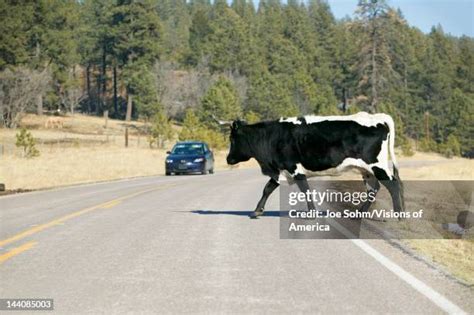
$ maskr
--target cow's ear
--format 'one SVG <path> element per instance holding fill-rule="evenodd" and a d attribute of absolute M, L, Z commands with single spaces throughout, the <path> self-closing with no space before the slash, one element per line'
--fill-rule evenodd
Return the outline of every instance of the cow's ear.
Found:
<path fill-rule="evenodd" d="M 241 124 L 240 120 L 235 120 L 232 124 L 231 129 L 235 130 L 239 130 L 237 129 L 239 128 Z"/>

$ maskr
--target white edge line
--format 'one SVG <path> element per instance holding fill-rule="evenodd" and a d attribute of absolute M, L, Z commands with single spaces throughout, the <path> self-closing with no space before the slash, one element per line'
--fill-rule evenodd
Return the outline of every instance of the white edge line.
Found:
<path fill-rule="evenodd" d="M 444 311 L 450 314 L 468 314 L 458 306 L 439 293 L 393 262 L 361 239 L 357 239 L 352 233 L 334 220 L 330 219 L 330 224 L 336 228 L 340 232 L 351 240 L 354 244 L 381 264 L 415 289 Z"/>

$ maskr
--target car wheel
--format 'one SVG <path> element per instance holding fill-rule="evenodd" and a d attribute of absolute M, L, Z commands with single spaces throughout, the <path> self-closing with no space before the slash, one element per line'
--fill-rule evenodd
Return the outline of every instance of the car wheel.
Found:
<path fill-rule="evenodd" d="M 214 168 L 211 168 L 209 171 L 210 174 L 214 174 Z"/>
<path fill-rule="evenodd" d="M 166 176 L 170 176 L 171 174 L 171 172 L 165 172 L 165 173 Z"/>

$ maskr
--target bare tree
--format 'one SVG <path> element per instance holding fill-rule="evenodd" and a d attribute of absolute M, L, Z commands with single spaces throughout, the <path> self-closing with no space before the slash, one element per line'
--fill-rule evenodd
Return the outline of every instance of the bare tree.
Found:
<path fill-rule="evenodd" d="M 27 69 L 25 68 L 18 68 L 14 70 L 7 69 L 0 74 L 0 126 L 11 128 L 16 128 L 23 114 L 28 110 L 36 107 L 37 96 L 46 92 L 48 88 L 50 79 L 50 74 L 45 70 L 41 72 Z"/>
<path fill-rule="evenodd" d="M 162 62 L 156 63 L 153 70 L 156 78 L 156 89 L 158 93 L 159 101 L 164 107 L 169 116 L 176 117 L 182 116 L 187 108 L 199 106 L 202 98 L 208 90 L 217 80 L 222 75 L 232 82 L 237 91 L 241 103 L 245 102 L 248 84 L 246 77 L 236 72 L 217 73 L 211 74 L 207 65 L 207 61 L 203 60 L 194 70 L 180 70 L 173 64 L 169 62 Z"/>
<path fill-rule="evenodd" d="M 75 69 L 72 69 L 69 73 L 69 77 L 66 84 L 61 90 L 60 95 L 61 103 L 67 108 L 69 108 L 71 114 L 74 116 L 75 110 L 81 101 L 86 97 L 85 92 L 81 87 L 80 80 L 77 79 L 75 73 Z"/>
<path fill-rule="evenodd" d="M 205 93 L 214 82 L 218 76 L 212 76 L 207 69 L 203 69 L 186 71 L 184 70 L 177 70 L 171 63 L 159 63 L 154 66 L 154 71 L 156 78 L 156 89 L 158 92 L 159 100 L 169 115 L 175 117 L 183 113 L 186 108 L 197 106 Z"/>

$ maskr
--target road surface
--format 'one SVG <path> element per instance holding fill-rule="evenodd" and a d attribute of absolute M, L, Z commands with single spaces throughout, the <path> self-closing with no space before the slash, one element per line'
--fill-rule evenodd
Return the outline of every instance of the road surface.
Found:
<path fill-rule="evenodd" d="M 474 290 L 460 284 L 382 240 L 280 240 L 279 235 L 279 217 L 271 215 L 252 221 L 247 216 L 249 210 L 253 209 L 267 180 L 256 170 L 222 171 L 208 176 L 152 177 L 73 187 L 0 197 L 0 298 L 54 298 L 55 313 L 122 313 L 129 312 L 152 313 L 366 313 L 474 313 Z M 266 209 L 278 210 L 278 194 L 273 194 Z"/>

